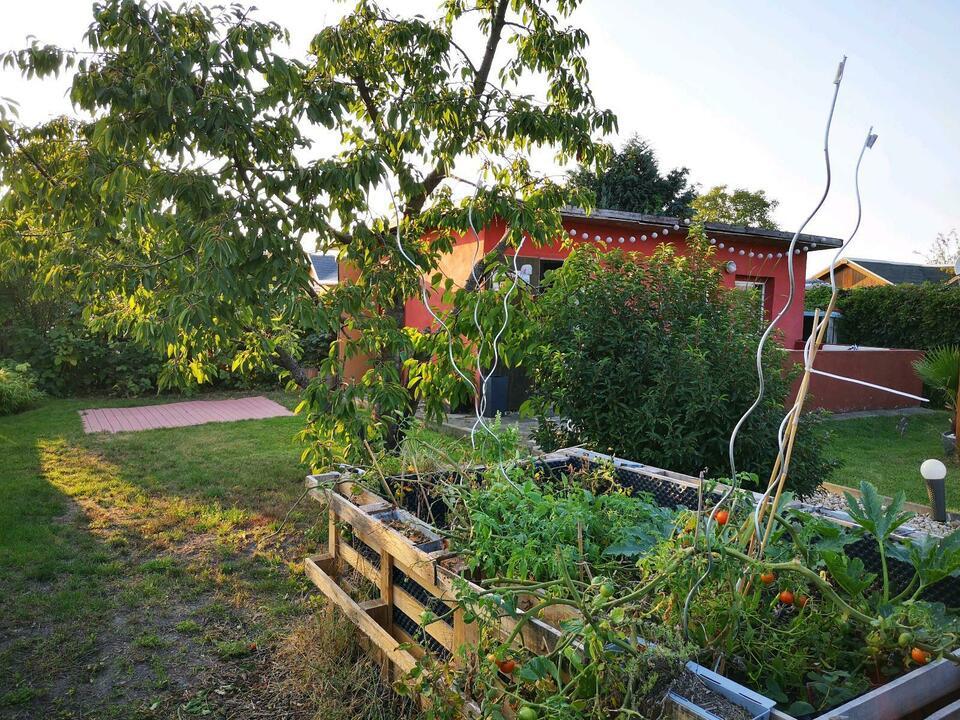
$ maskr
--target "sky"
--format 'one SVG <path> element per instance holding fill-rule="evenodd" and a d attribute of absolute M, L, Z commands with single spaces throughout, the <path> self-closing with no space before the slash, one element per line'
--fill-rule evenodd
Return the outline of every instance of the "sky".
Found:
<path fill-rule="evenodd" d="M 763 190 L 781 202 L 774 216 L 783 230 L 795 230 L 819 200 L 825 181 L 822 141 L 838 61 L 848 55 L 831 137 L 833 189 L 823 208 L 805 231 L 844 239 L 852 231 L 856 215 L 853 181 L 854 163 L 871 124 L 880 137 L 867 154 L 861 172 L 863 222 L 849 256 L 916 262 L 938 234 L 960 226 L 960 52 L 956 52 L 960 5 L 956 0 L 906 2 L 814 0 L 796 3 L 749 0 L 679 0 L 641 3 L 628 0 L 585 0 L 571 20 L 591 36 L 588 58 L 593 89 L 599 105 L 613 110 L 619 118 L 619 142 L 637 133 L 654 145 L 664 170 L 684 165 L 704 189 L 717 184 Z M 66 47 L 82 47 L 82 35 L 90 22 L 90 3 L 83 0 L 0 0 L 0 50 L 25 47 L 27 35 Z M 260 0 L 259 17 L 277 21 L 291 30 L 291 53 L 301 53 L 317 30 L 337 19 L 349 6 L 329 0 Z M 0 71 L 0 95 L 19 101 L 21 121 L 36 122 L 70 111 L 66 79 L 27 82 L 9 69 Z M 381 0 L 381 5 L 403 12 L 431 13 L 434 3 L 427 0 Z M 809 275 L 830 263 L 832 252 L 810 253 Z M 550 160 L 538 158 L 548 172 Z"/>

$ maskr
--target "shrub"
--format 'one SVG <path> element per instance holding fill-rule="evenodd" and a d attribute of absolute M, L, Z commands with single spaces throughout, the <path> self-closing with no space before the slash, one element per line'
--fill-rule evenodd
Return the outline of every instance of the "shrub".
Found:
<path fill-rule="evenodd" d="M 726 447 L 733 427 L 758 391 L 754 357 L 762 327 L 756 302 L 751 296 L 726 290 L 709 248 L 697 242 L 688 256 L 680 256 L 670 246 L 662 245 L 648 258 L 582 247 L 575 250 L 561 269 L 554 271 L 537 303 L 531 328 L 531 373 L 535 395 L 528 408 L 547 414 L 552 411 L 572 421 L 580 435 L 598 449 L 664 468 L 695 474 L 706 468 L 712 476 L 730 475 Z M 786 351 L 770 342 L 764 350 L 766 397 L 742 429 L 737 445 L 737 469 L 756 473 L 766 480 L 776 455 L 776 431 L 783 415 L 791 377 L 782 371 Z M 823 456 L 824 427 L 816 417 L 807 417 L 798 438 L 790 484 L 797 494 L 809 494 L 828 476 L 836 464 Z"/>
<path fill-rule="evenodd" d="M 36 404 L 42 399 L 43 395 L 36 387 L 36 379 L 27 363 L 18 363 L 7 360 L 0 360 L 0 415 L 9 415 L 21 412 Z"/>
<path fill-rule="evenodd" d="M 159 355 L 128 341 L 93 332 L 84 326 L 78 318 L 65 315 L 57 318 L 54 325 L 48 328 L 21 326 L 11 333 L 6 351 L 15 357 L 28 362 L 35 371 L 38 383 L 45 391 L 55 395 L 81 395 L 102 392 L 125 397 L 141 395 L 154 388 L 161 365 Z"/>
<path fill-rule="evenodd" d="M 548 418 L 541 415 L 538 419 L 538 426 L 532 434 L 532 438 L 543 452 L 551 452 L 561 448 L 573 447 L 582 443 L 583 439 L 569 420 Z"/>
<path fill-rule="evenodd" d="M 956 431 L 960 425 L 958 415 L 960 411 L 960 369 L 960 346 L 944 346 L 928 352 L 924 358 L 914 363 L 915 371 L 925 384 L 942 394 L 944 406 L 950 411 L 953 417 L 951 421 L 951 430 Z"/>
<path fill-rule="evenodd" d="M 926 283 L 918 285 L 875 286 L 840 291 L 836 308 L 843 314 L 838 326 L 840 342 L 868 346 L 930 350 L 945 344 L 960 345 L 960 284 L 949 285 Z M 829 288 L 818 288 L 807 293 L 807 307 L 818 306 L 824 309 L 829 299 Z"/>

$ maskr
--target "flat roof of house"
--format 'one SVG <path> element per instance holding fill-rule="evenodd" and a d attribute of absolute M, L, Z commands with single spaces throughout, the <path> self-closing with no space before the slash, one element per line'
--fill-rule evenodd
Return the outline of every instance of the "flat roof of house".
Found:
<path fill-rule="evenodd" d="M 689 225 L 680 218 L 604 209 L 596 209 L 589 213 L 578 207 L 566 206 L 560 210 L 563 217 L 600 221 L 627 226 L 638 225 L 660 225 L 672 228 L 676 225 L 685 230 Z M 707 232 L 712 232 L 745 236 L 763 240 L 789 243 L 793 237 L 793 233 L 771 229 L 733 225 L 722 223 L 708 222 L 703 224 Z M 798 243 L 812 247 L 839 248 L 843 243 L 842 239 L 808 234 L 799 234 Z"/>

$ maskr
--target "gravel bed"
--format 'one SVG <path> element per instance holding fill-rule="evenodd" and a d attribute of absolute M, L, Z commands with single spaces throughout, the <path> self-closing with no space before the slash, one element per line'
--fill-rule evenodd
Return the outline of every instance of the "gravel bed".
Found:
<path fill-rule="evenodd" d="M 903 527 L 918 532 L 941 537 L 949 534 L 960 527 L 960 521 L 950 521 L 943 523 L 937 522 L 927 515 L 917 513 L 912 520 Z M 847 508 L 846 500 L 843 495 L 829 492 L 821 489 L 803 501 L 805 505 L 824 510 L 846 512 Z"/>

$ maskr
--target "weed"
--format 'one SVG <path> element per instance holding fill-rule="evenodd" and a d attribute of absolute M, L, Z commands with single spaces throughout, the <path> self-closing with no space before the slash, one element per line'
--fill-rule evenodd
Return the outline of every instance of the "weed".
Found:
<path fill-rule="evenodd" d="M 155 633 L 146 633 L 137 637 L 134 642 L 136 646 L 143 648 L 159 648 L 164 647 L 169 643 L 167 643 Z"/>
<path fill-rule="evenodd" d="M 235 659 L 245 657 L 256 651 L 257 646 L 253 642 L 242 640 L 236 640 L 232 641 L 220 641 L 215 643 L 216 652 L 221 659 Z"/>
<path fill-rule="evenodd" d="M 200 632 L 201 628 L 200 624 L 193 620 L 188 619 L 179 622 L 174 626 L 177 631 L 184 634 L 196 634 Z"/>

